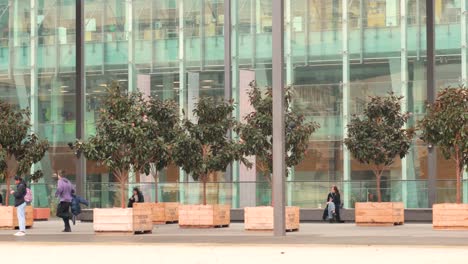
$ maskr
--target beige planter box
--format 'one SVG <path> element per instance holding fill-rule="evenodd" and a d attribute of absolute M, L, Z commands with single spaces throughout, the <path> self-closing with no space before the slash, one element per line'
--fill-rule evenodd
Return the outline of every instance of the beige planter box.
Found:
<path fill-rule="evenodd" d="M 123 234 L 146 233 L 151 233 L 153 229 L 152 216 L 152 210 L 151 205 L 135 203 L 133 208 L 119 208 L 93 209 L 93 225 L 95 233 L 119 233 Z"/>
<path fill-rule="evenodd" d="M 34 221 L 45 221 L 49 220 L 50 216 L 50 208 L 34 208 L 33 211 L 33 217 Z"/>
<path fill-rule="evenodd" d="M 383 226 L 400 225 L 404 224 L 404 207 L 403 203 L 399 202 L 384 202 L 380 203 L 374 202 L 369 202 L 365 203 L 355 203 L 355 221 L 357 225 Z"/>
<path fill-rule="evenodd" d="M 468 230 L 468 204 L 444 203 L 446 204 L 433 204 L 433 228 L 439 230 Z"/>
<path fill-rule="evenodd" d="M 174 223 L 178 221 L 179 217 L 179 203 L 172 202 L 169 202 L 165 203 L 152 203 L 152 218 L 153 224 L 159 224 Z"/>
<path fill-rule="evenodd" d="M 182 228 L 203 228 L 224 227 L 228 227 L 230 223 L 230 211 L 231 207 L 228 205 L 223 205 L 218 204 L 214 205 L 179 205 L 179 226 Z"/>
<path fill-rule="evenodd" d="M 0 206 L 0 229 L 14 229 L 18 227 L 18 224 L 16 207 L 10 206 Z M 33 225 L 34 220 L 33 217 L 33 207 L 31 206 L 26 206 L 26 211 L 25 209 L 26 217 L 26 227 L 30 229 Z"/>
<path fill-rule="evenodd" d="M 259 231 L 266 230 L 264 231 L 273 230 L 274 226 L 273 215 L 273 206 L 262 206 L 260 207 L 248 207 L 244 208 L 244 221 L 246 230 Z M 300 212 L 299 207 L 291 206 L 286 208 L 285 218 L 286 224 L 286 231 L 298 231 L 300 223 Z"/>

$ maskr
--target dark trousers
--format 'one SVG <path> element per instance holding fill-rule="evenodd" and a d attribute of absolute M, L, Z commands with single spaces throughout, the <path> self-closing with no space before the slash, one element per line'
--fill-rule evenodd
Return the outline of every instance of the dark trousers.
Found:
<path fill-rule="evenodd" d="M 63 202 L 60 202 L 57 208 L 57 217 L 58 217 L 62 218 L 64 223 L 65 229 L 65 231 L 71 231 L 70 222 L 69 224 L 70 218 L 70 202 L 66 202 L 62 201 Z"/>

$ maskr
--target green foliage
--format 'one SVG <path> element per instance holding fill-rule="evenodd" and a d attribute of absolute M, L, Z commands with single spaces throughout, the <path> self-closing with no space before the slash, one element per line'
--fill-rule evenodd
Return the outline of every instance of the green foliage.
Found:
<path fill-rule="evenodd" d="M 458 88 L 447 88 L 439 92 L 436 101 L 432 104 L 427 105 L 427 113 L 419 125 L 422 132 L 421 139 L 430 144 L 436 145 L 442 152 L 446 159 L 452 158 L 456 161 L 457 167 L 456 171 L 457 177 L 457 202 L 460 202 L 460 188 L 461 172 L 468 162 L 468 90 L 463 86 Z"/>
<path fill-rule="evenodd" d="M 422 131 L 421 139 L 430 144 L 437 145 L 442 151 L 445 158 L 449 159 L 457 154 L 457 148 L 462 162 L 459 169 L 463 169 L 463 164 L 468 164 L 468 89 L 462 87 L 457 88 L 447 88 L 439 92 L 437 99 L 434 103 L 427 105 L 427 114 L 420 123 L 420 127 Z"/>
<path fill-rule="evenodd" d="M 120 183 L 121 197 L 121 206 L 125 207 L 125 185 L 128 181 L 129 170 L 133 170 L 136 174 L 148 170 L 150 163 L 155 162 L 155 154 L 165 153 L 167 150 L 162 138 L 158 136 L 158 123 L 150 114 L 150 103 L 145 101 L 140 93 L 128 93 L 115 82 L 110 85 L 106 98 L 105 96 L 96 129 L 96 135 L 90 137 L 86 143 L 78 139 L 73 146 L 77 150 L 77 154 L 83 153 L 86 158 L 97 162 L 108 167 L 110 171 L 114 174 Z"/>
<path fill-rule="evenodd" d="M 246 155 L 255 155 L 260 169 L 263 172 L 271 184 L 271 175 L 273 164 L 273 115 L 272 111 L 273 101 L 271 87 L 264 92 L 262 92 L 255 82 L 251 82 L 249 94 L 250 103 L 256 110 L 243 118 L 247 122 L 238 126 L 236 130 L 243 144 L 244 151 Z M 285 120 L 286 140 L 285 144 L 286 154 L 286 167 L 292 167 L 297 165 L 303 160 L 308 148 L 310 136 L 320 127 L 318 123 L 314 122 L 308 122 L 300 111 L 291 107 L 293 92 L 288 86 L 285 90 Z"/>
<path fill-rule="evenodd" d="M 409 150 L 414 133 L 414 129 L 405 129 L 404 127 L 411 114 L 401 112 L 401 101 L 403 97 L 397 97 L 392 92 L 389 96 L 383 97 L 377 96 L 371 97 L 365 108 L 362 116 L 354 115 L 347 127 L 347 138 L 343 141 L 353 156 L 362 163 L 367 164 L 371 166 L 377 179 L 377 189 L 378 201 L 381 202 L 380 185 L 380 178 L 384 170 L 393 163 L 396 157 L 404 158 Z"/>
<path fill-rule="evenodd" d="M 40 161 L 43 157 L 49 146 L 48 141 L 39 139 L 37 135 L 29 132 L 31 127 L 30 118 L 30 113 L 28 109 L 18 109 L 14 106 L 6 102 L 0 101 L 0 176 L 9 186 L 11 178 L 16 175 L 24 176 L 29 174 L 31 169 L 32 165 Z M 33 174 L 36 179 L 42 176 L 42 172 L 38 171 Z M 6 202 L 8 203 L 9 198 L 7 195 Z"/>
<path fill-rule="evenodd" d="M 155 170 L 159 171 L 167 167 L 172 162 L 171 149 L 174 144 L 177 137 L 181 132 L 178 106 L 176 102 L 171 100 L 163 101 L 157 98 L 150 98 L 148 117 L 155 121 L 152 131 L 152 138 L 160 141 L 160 147 L 153 152 L 151 162 L 154 166 Z M 148 165 L 145 170 L 149 170 Z"/>
<path fill-rule="evenodd" d="M 232 102 L 219 102 L 210 97 L 204 97 L 199 99 L 199 101 L 193 113 L 196 120 L 192 121 L 187 119 L 183 120 L 182 125 L 184 133 L 178 134 L 175 143 L 172 153 L 173 159 L 178 166 L 182 167 L 184 171 L 191 174 L 194 180 L 202 180 L 204 188 L 204 204 L 206 204 L 206 184 L 210 174 L 220 171 L 225 171 L 228 165 L 234 161 L 239 160 L 245 164 L 249 165 L 248 161 L 242 156 L 242 145 L 228 137 L 228 133 L 237 123 L 231 116 L 234 107 Z"/>

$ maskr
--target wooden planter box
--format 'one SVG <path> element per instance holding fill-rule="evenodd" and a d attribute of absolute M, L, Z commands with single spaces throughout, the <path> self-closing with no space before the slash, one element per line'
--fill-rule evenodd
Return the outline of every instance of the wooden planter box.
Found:
<path fill-rule="evenodd" d="M 357 225 L 374 226 L 383 226 L 402 225 L 404 222 L 404 207 L 403 203 L 399 202 L 384 202 L 380 203 L 372 202 L 368 202 L 364 203 L 355 203 L 355 221 Z"/>
<path fill-rule="evenodd" d="M 93 225 L 95 233 L 99 234 L 104 233 L 130 234 L 141 233 L 152 233 L 153 228 L 152 217 L 152 206 L 144 203 L 141 204 L 135 203 L 133 208 L 120 208 L 98 209 L 94 209 L 93 214 Z"/>
<path fill-rule="evenodd" d="M 230 205 L 223 205 L 218 204 L 214 205 L 179 205 L 179 227 L 184 228 L 203 228 L 224 227 L 228 227 L 230 223 Z"/>
<path fill-rule="evenodd" d="M 179 216 L 179 203 L 172 202 L 169 202 L 165 203 L 152 203 L 152 218 L 153 224 L 159 224 L 174 223 L 178 222 Z"/>
<path fill-rule="evenodd" d="M 433 204 L 433 229 L 440 230 L 468 230 L 468 204 L 444 203 L 446 204 Z"/>
<path fill-rule="evenodd" d="M 274 226 L 273 206 L 262 206 L 260 207 L 248 207 L 244 208 L 244 216 L 245 230 L 256 231 L 269 231 L 273 230 Z M 286 208 L 285 218 L 286 224 L 286 231 L 299 231 L 300 216 L 300 212 L 299 207 L 291 206 Z"/>
<path fill-rule="evenodd" d="M 45 221 L 49 220 L 50 216 L 50 208 L 34 208 L 33 211 L 33 217 L 34 221 Z"/>
<path fill-rule="evenodd" d="M 17 211 L 16 207 L 10 206 L 0 206 L 0 229 L 14 229 L 18 227 L 17 212 Z M 25 209 L 26 217 L 26 228 L 31 228 L 33 225 L 33 207 L 31 206 L 26 206 L 26 211 Z"/>

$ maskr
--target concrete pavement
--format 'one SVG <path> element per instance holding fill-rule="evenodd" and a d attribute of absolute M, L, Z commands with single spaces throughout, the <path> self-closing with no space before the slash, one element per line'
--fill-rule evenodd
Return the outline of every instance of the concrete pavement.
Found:
<path fill-rule="evenodd" d="M 353 224 L 302 223 L 299 232 L 288 233 L 286 237 L 273 237 L 271 232 L 260 232 L 244 231 L 242 223 L 232 223 L 229 228 L 207 229 L 180 229 L 177 224 L 163 225 L 155 225 L 152 234 L 127 236 L 109 235 L 94 235 L 91 223 L 79 223 L 72 227 L 73 233 L 62 233 L 63 225 L 62 221 L 52 220 L 47 222 L 35 222 L 32 229 L 27 230 L 27 237 L 13 237 L 13 230 L 0 230 L 0 244 L 19 241 L 23 243 L 46 244 L 59 244 L 63 245 L 81 243 L 106 244 L 110 243 L 128 245 L 132 244 L 139 245 L 145 244 L 152 245 L 182 244 L 241 245 L 287 245 L 291 246 L 306 245 L 331 245 L 354 246 L 362 245 L 385 246 L 453 246 L 468 247 L 468 231 L 439 231 L 433 230 L 431 224 L 407 224 L 402 226 L 384 227 L 358 227 Z"/>

